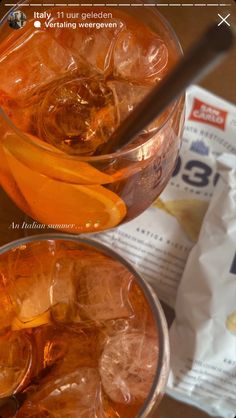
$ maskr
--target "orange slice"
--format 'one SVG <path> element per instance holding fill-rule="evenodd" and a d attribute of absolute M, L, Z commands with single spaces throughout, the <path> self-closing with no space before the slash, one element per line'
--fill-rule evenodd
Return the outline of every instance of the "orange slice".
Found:
<path fill-rule="evenodd" d="M 114 181 L 113 177 L 96 169 L 95 167 L 85 162 L 77 161 L 61 151 L 50 145 L 41 141 L 36 137 L 27 134 L 32 143 L 24 141 L 21 137 L 11 133 L 7 133 L 3 139 L 3 145 L 6 152 L 9 152 L 25 165 L 32 169 L 52 178 L 71 183 L 88 184 L 107 184 Z M 39 148 L 43 146 L 45 150 Z"/>
<path fill-rule="evenodd" d="M 23 198 L 11 173 L 11 171 L 8 165 L 8 163 L 5 152 L 0 141 L 0 185 L 19 208 L 25 212 L 29 211 L 27 204 Z"/>
<path fill-rule="evenodd" d="M 77 185 L 63 182 L 51 179 L 44 175 L 30 169 L 15 159 L 12 155 L 8 154 L 7 159 L 13 175 L 18 186 L 29 206 L 31 211 L 30 216 L 44 224 L 46 229 L 48 227 L 75 233 L 84 232 L 92 232 L 106 229 L 114 227 L 122 221 L 126 214 L 126 206 L 122 199 L 116 194 L 100 185 Z"/>

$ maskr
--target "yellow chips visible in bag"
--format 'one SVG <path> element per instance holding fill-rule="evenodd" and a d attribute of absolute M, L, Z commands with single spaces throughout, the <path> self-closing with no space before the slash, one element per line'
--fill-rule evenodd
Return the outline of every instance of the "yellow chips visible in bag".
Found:
<path fill-rule="evenodd" d="M 231 332 L 236 333 L 236 311 L 234 311 L 234 312 L 230 314 L 227 318 L 226 323 L 226 328 Z"/>
<path fill-rule="evenodd" d="M 164 201 L 162 199 L 158 198 L 153 205 L 158 208 L 168 213 L 176 218 L 187 235 L 193 242 L 197 241 L 200 230 L 204 216 L 208 206 L 209 202 L 203 200 L 193 199 L 178 200 Z"/>

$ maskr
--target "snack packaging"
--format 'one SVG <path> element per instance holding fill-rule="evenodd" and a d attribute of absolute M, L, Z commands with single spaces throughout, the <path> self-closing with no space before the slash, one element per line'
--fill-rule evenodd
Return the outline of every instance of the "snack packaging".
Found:
<path fill-rule="evenodd" d="M 168 185 L 153 205 L 135 220 L 113 230 L 93 235 L 94 239 L 106 243 L 136 266 L 139 272 L 143 275 L 156 291 L 160 299 L 170 306 L 174 307 L 178 285 L 182 275 L 189 252 L 197 240 L 202 221 L 219 176 L 216 169 L 216 158 L 224 152 L 236 154 L 236 107 L 220 98 L 197 86 L 191 86 L 188 90 L 186 96 L 186 118 L 181 151 L 174 173 Z"/>
<path fill-rule="evenodd" d="M 234 418 L 236 411 L 236 156 L 231 154 L 223 154 L 218 160 L 220 176 L 202 225 L 198 241 L 190 252 L 178 290 L 176 302 L 176 317 L 170 331 L 171 353 L 171 370 L 167 392 L 176 398 L 204 409 L 207 413 L 225 418 Z"/>

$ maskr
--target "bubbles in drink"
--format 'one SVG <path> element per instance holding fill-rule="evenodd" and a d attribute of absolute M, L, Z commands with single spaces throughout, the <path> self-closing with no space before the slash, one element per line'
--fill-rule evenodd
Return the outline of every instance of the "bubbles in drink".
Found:
<path fill-rule="evenodd" d="M 105 334 L 110 337 L 111 336 L 116 335 L 120 333 L 125 332 L 131 329 L 132 331 L 134 326 L 134 321 L 130 318 L 121 318 L 117 319 L 107 320 L 104 325 L 105 328 L 104 331 Z"/>

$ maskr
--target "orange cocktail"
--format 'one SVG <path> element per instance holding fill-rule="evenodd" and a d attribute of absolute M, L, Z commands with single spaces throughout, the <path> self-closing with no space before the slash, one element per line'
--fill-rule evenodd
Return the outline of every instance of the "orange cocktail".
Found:
<path fill-rule="evenodd" d="M 0 104 L 3 110 L 1 121 L 0 178 L 2 186 L 12 199 L 27 215 L 44 224 L 71 232 L 92 232 L 114 227 L 135 217 L 144 211 L 163 190 L 173 170 L 180 145 L 180 137 L 183 121 L 183 100 L 177 101 L 134 140 L 132 144 L 112 155 L 99 155 L 100 146 L 107 142 L 114 131 L 156 83 L 164 77 L 177 61 L 181 53 L 179 45 L 174 34 L 155 8 L 135 7 L 84 7 L 70 8 L 67 26 L 58 8 L 48 10 L 48 21 L 37 29 L 31 19 L 22 29 L 15 31 L 7 27 L 7 22 L 3 21 L 0 35 L 1 43 L 0 75 Z M 33 13 L 32 8 L 27 8 L 27 14 Z M 76 29 L 68 25 L 76 22 Z"/>
<path fill-rule="evenodd" d="M 114 253 L 91 241 L 74 239 L 69 235 L 54 235 L 50 234 L 21 240 L 11 243 L 0 249 L 0 361 L 1 365 L 0 384 L 0 415 L 7 416 L 2 412 L 10 405 L 13 413 L 9 415 L 18 418 L 83 418 L 141 418 L 151 417 L 162 396 L 168 374 L 169 352 L 167 326 L 159 303 L 151 290 L 142 279 L 127 263 Z"/>

